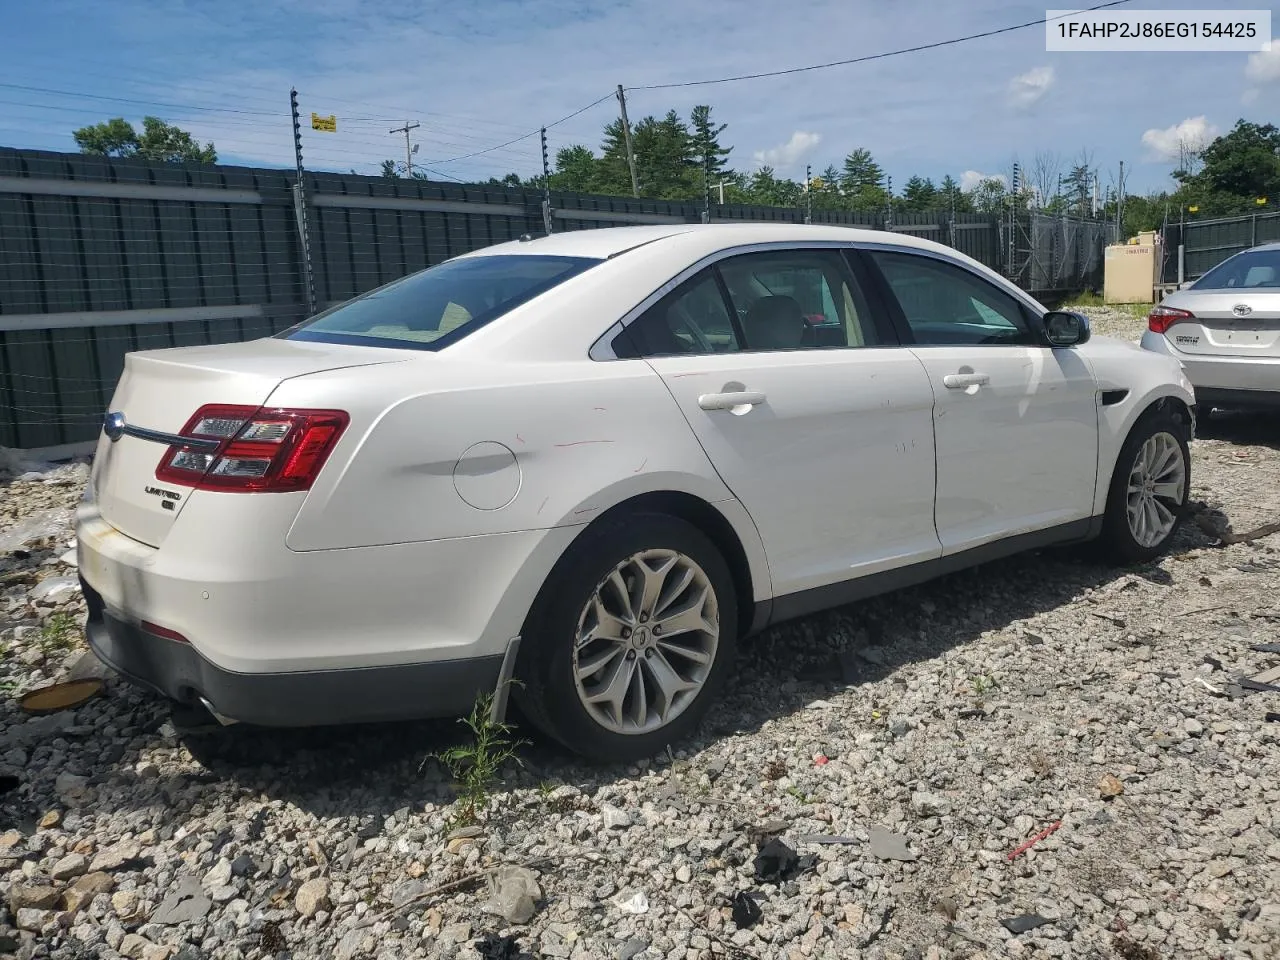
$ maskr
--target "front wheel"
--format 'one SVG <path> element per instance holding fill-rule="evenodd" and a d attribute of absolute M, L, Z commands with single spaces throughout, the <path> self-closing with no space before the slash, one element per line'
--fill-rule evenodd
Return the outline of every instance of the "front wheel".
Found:
<path fill-rule="evenodd" d="M 599 762 L 626 762 L 650 756 L 692 731 L 720 690 L 734 652 L 737 630 L 736 599 L 730 570 L 717 549 L 698 529 L 680 519 L 660 514 L 637 514 L 604 521 L 599 528 L 587 530 L 553 572 L 525 624 L 514 696 L 533 724 L 577 753 Z"/>
<path fill-rule="evenodd" d="M 1134 426 L 1118 457 L 1109 492 L 1101 543 L 1112 558 L 1124 563 L 1147 562 L 1163 553 L 1174 536 L 1185 512 L 1190 486 L 1190 461 L 1185 424 L 1170 413 L 1162 411 L 1146 415 Z"/>

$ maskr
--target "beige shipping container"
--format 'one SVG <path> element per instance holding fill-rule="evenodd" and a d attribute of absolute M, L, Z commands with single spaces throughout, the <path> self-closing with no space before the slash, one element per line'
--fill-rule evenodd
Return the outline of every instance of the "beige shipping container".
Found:
<path fill-rule="evenodd" d="M 1157 271 L 1161 260 L 1159 240 L 1156 234 L 1146 231 L 1129 243 L 1112 245 L 1105 248 L 1104 271 L 1104 303 L 1153 303 L 1155 285 L 1158 281 Z"/>

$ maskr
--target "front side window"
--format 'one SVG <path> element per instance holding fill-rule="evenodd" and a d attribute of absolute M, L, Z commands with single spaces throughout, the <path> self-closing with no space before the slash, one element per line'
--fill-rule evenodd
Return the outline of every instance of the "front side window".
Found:
<path fill-rule="evenodd" d="M 602 261 L 593 258 L 506 254 L 454 259 L 403 278 L 323 312 L 278 335 L 286 339 L 432 350 L 454 343 L 465 335 Z"/>
<path fill-rule="evenodd" d="M 1036 342 L 1029 329 L 1023 309 L 1012 296 L 964 268 L 921 255 L 873 250 L 871 256 L 882 272 L 901 308 L 916 345 L 1028 345 Z"/>
<path fill-rule="evenodd" d="M 1233 256 L 1212 269 L 1192 284 L 1192 289 L 1280 289 L 1280 250 L 1255 250 Z"/>
<path fill-rule="evenodd" d="M 864 296 L 854 281 L 841 253 L 836 250 L 789 250 L 746 254 L 725 260 L 719 266 L 748 350 L 782 350 L 860 347 L 879 343 Z"/>

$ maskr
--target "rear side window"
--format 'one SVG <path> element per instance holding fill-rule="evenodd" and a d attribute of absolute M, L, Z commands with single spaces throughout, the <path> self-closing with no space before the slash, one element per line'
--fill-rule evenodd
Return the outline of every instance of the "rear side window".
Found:
<path fill-rule="evenodd" d="M 1221 289 L 1280 288 L 1280 250 L 1260 250 L 1246 252 L 1232 257 L 1212 269 L 1191 285 L 1194 290 Z"/>
<path fill-rule="evenodd" d="M 439 349 L 602 261 L 591 258 L 531 255 L 492 255 L 451 260 L 403 278 L 323 312 L 279 335 L 287 339 L 431 350 Z"/>

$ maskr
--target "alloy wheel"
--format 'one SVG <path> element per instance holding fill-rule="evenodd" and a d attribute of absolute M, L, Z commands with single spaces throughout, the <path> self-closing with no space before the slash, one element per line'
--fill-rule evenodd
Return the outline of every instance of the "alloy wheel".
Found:
<path fill-rule="evenodd" d="M 1182 448 L 1177 438 L 1166 432 L 1158 432 L 1149 437 L 1139 450 L 1129 475 L 1126 497 L 1127 516 L 1130 533 L 1139 545 L 1146 548 L 1154 547 L 1167 538 L 1177 521 L 1177 514 L 1185 499 L 1186 465 Z"/>

